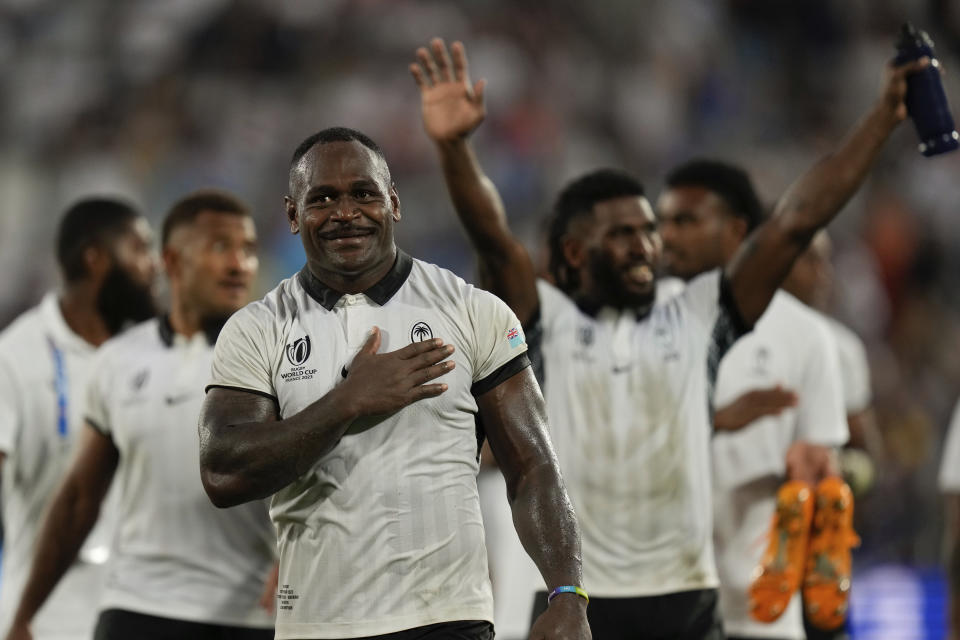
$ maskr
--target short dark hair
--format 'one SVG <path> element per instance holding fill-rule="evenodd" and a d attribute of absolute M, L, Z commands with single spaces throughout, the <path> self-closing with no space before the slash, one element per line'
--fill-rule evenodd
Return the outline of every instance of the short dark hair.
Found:
<path fill-rule="evenodd" d="M 720 161 L 708 159 L 694 159 L 676 167 L 667 175 L 665 183 L 668 188 L 683 187 L 700 187 L 710 190 L 719 196 L 729 208 L 732 214 L 746 221 L 748 233 L 757 227 L 764 219 L 764 209 L 747 172 L 737 166 Z"/>
<path fill-rule="evenodd" d="M 190 193 L 176 202 L 171 208 L 164 219 L 161 236 L 161 246 L 166 246 L 174 230 L 182 226 L 192 224 L 200 214 L 205 211 L 232 214 L 245 217 L 251 217 L 251 213 L 248 207 L 236 197 L 226 192 L 214 189 L 204 189 Z"/>
<path fill-rule="evenodd" d="M 641 182 L 631 175 L 623 171 L 609 168 L 603 168 L 589 173 L 573 180 L 562 189 L 557 198 L 554 205 L 548 234 L 549 268 L 551 274 L 560 289 L 569 293 L 579 286 L 576 275 L 571 269 L 563 254 L 562 242 L 572 220 L 585 215 L 591 215 L 595 205 L 606 200 L 632 196 L 641 197 L 646 194 Z"/>
<path fill-rule="evenodd" d="M 65 280 L 69 283 L 75 282 L 88 275 L 83 255 L 87 248 L 94 246 L 102 246 L 112 237 L 123 232 L 130 223 L 141 216 L 140 212 L 129 202 L 109 197 L 92 197 L 77 201 L 66 210 L 58 226 L 55 243 L 57 260 Z"/>
<path fill-rule="evenodd" d="M 385 155 L 379 145 L 367 135 L 354 129 L 343 127 L 330 127 L 315 133 L 305 139 L 294 151 L 291 161 L 291 169 L 295 166 L 306 153 L 316 145 L 334 142 L 349 142 L 356 141 L 376 153 L 382 160 L 386 161 Z"/>

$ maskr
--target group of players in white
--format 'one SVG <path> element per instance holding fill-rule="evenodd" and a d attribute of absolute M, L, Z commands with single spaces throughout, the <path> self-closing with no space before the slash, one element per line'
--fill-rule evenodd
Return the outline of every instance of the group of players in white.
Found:
<path fill-rule="evenodd" d="M 248 304 L 257 266 L 254 222 L 243 204 L 226 193 L 200 190 L 175 203 L 166 217 L 160 241 L 171 306 L 158 316 L 153 301 L 154 262 L 148 224 L 131 206 L 111 199 L 87 199 L 68 210 L 58 229 L 57 254 L 65 285 L 0 333 L 0 438 L 4 539 L 0 632 L 12 640 L 168 638 L 493 638 L 542 638 L 806 638 L 798 574 L 781 605 L 769 605 L 756 578 L 779 570 L 797 542 L 777 493 L 785 479 L 798 484 L 797 504 L 805 503 L 820 481 L 837 475 L 836 448 L 869 440 L 869 389 L 863 347 L 852 334 L 814 309 L 828 260 L 824 228 L 857 190 L 889 135 L 905 117 L 906 76 L 930 63 L 927 59 L 888 69 L 881 97 L 838 147 L 796 180 L 766 217 L 745 172 L 727 163 L 696 159 L 671 171 L 654 209 L 639 181 L 621 170 L 601 169 L 575 179 L 557 196 L 548 241 L 549 269 L 538 275 L 526 249 L 511 235 L 497 190 L 481 169 L 468 138 L 484 119 L 483 82 L 471 83 L 463 45 L 433 40 L 410 67 L 421 93 L 424 128 L 436 147 L 451 199 L 479 259 L 482 289 L 398 249 L 392 233 L 402 213 L 383 152 L 372 140 L 352 129 L 328 128 L 306 139 L 294 153 L 285 205 L 290 230 L 302 237 L 307 265 L 258 301 Z M 838 591 L 828 619 L 844 618 L 849 564 L 815 568 L 819 577 L 832 572 Z M 494 477 L 479 470 L 485 440 L 499 469 Z"/>

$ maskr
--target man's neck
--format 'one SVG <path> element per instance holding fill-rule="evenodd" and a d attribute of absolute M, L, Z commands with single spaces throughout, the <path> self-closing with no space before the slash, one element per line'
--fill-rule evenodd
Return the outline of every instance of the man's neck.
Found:
<path fill-rule="evenodd" d="M 169 316 L 170 324 L 174 332 L 185 337 L 190 338 L 197 333 L 203 330 L 203 319 L 196 309 L 192 308 L 184 302 L 183 298 L 174 291 L 171 291 L 171 306 Z"/>
<path fill-rule="evenodd" d="M 397 250 L 395 246 L 388 258 L 362 273 L 354 274 L 347 274 L 330 270 L 325 270 L 314 262 L 308 260 L 308 268 L 313 276 L 322 283 L 331 289 L 342 294 L 355 294 L 365 292 L 379 282 L 390 272 L 397 259 Z"/>
<path fill-rule="evenodd" d="M 93 346 L 99 346 L 112 336 L 107 324 L 96 305 L 97 293 L 96 289 L 92 283 L 82 282 L 69 285 L 58 299 L 59 308 L 66 324 L 72 331 Z"/>

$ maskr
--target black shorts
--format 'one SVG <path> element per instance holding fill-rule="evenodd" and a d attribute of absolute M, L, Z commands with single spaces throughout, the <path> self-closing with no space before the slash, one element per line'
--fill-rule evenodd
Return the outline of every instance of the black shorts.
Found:
<path fill-rule="evenodd" d="M 455 621 L 435 624 L 383 635 L 360 638 L 355 638 L 352 640 L 494 640 L 494 626 L 488 621 Z"/>
<path fill-rule="evenodd" d="M 255 628 L 210 624 L 166 618 L 117 609 L 109 609 L 100 613 L 94 634 L 94 640 L 273 640 L 275 633 L 273 628 Z"/>
<path fill-rule="evenodd" d="M 594 640 L 723 640 L 724 636 L 717 606 L 718 595 L 716 589 L 707 589 L 644 597 L 616 598 L 591 598 L 586 611 Z M 547 591 L 536 593 L 531 624 L 547 609 Z"/>

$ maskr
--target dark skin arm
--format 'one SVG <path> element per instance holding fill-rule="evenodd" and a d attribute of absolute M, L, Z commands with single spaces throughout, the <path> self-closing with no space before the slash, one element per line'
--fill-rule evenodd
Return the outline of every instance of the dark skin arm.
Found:
<path fill-rule="evenodd" d="M 490 290 L 503 299 L 526 325 L 538 307 L 534 267 L 527 252 L 509 232 L 502 204 L 494 186 L 481 169 L 467 137 L 484 120 L 483 81 L 471 86 L 463 44 L 453 43 L 451 58 L 442 40 L 433 39 L 430 49 L 417 49 L 418 62 L 409 67 L 421 91 L 424 126 L 437 148 L 444 176 L 456 210 L 490 280 Z M 858 189 L 891 132 L 905 117 L 906 76 L 927 66 L 929 59 L 923 59 L 895 68 L 889 66 L 883 96 L 846 137 L 838 150 L 822 159 L 792 185 L 778 203 L 775 215 L 750 236 L 726 267 L 732 293 L 743 319 L 751 326 L 760 317 L 793 264 L 817 231 L 827 225 Z"/>
<path fill-rule="evenodd" d="M 29 624 L 76 558 L 81 546 L 98 519 L 100 507 L 113 479 L 119 460 L 119 452 L 110 439 L 88 425 L 81 433 L 78 453 L 53 499 L 42 526 L 28 580 L 20 600 L 11 629 L 7 635 L 8 639 L 28 639 L 32 637 L 29 631 Z"/>
<path fill-rule="evenodd" d="M 806 249 L 815 234 L 831 221 L 859 188 L 890 134 L 907 116 L 904 100 L 906 93 L 906 76 L 929 65 L 929 59 L 924 58 L 898 67 L 887 66 L 883 93 L 875 105 L 847 135 L 837 150 L 821 159 L 791 185 L 778 202 L 773 216 L 753 232 L 738 250 L 725 269 L 733 296 L 744 320 L 751 325 L 760 317 L 800 254 Z"/>
<path fill-rule="evenodd" d="M 330 451 L 357 418 L 391 413 L 421 399 L 438 396 L 446 390 L 446 384 L 425 384 L 454 369 L 454 361 L 446 360 L 453 352 L 453 346 L 445 346 L 437 339 L 415 343 L 393 352 L 377 354 L 381 341 L 380 330 L 375 328 L 351 364 L 347 379 L 296 415 L 280 420 L 273 400 L 248 392 L 218 388 L 210 389 L 202 409 L 199 423 L 201 478 L 206 492 L 217 507 L 228 507 L 272 495 L 309 470 L 317 460 Z"/>
<path fill-rule="evenodd" d="M 465 51 L 462 43 L 456 42 L 451 46 L 452 58 L 441 39 L 433 39 L 430 51 L 423 47 L 416 52 L 420 64 L 411 64 L 410 69 L 421 91 L 424 126 L 437 148 L 445 180 L 456 211 L 478 256 L 485 287 L 507 303 L 524 326 L 528 325 L 538 307 L 535 267 L 525 247 L 511 234 L 502 201 L 496 188 L 480 166 L 468 137 L 486 116 L 483 98 L 484 80 L 471 85 Z"/>
<path fill-rule="evenodd" d="M 727 405 L 717 409 L 714 415 L 714 428 L 718 431 L 736 431 L 746 426 L 759 418 L 770 415 L 778 415 L 788 408 L 796 406 L 798 398 L 794 392 L 779 386 L 769 388 L 752 390 L 743 394 Z"/>
<path fill-rule="evenodd" d="M 528 367 L 477 399 L 479 412 L 486 430 L 491 449 L 504 476 L 516 530 L 523 546 L 540 571 L 549 589 L 564 585 L 581 585 L 581 563 L 578 525 L 561 477 L 557 461 L 547 433 L 545 404 L 532 370 Z M 549 608 L 535 622 L 530 635 L 530 639 L 584 639 L 591 638 L 586 618 L 586 600 L 574 594 L 560 594 L 552 601 Z"/>

